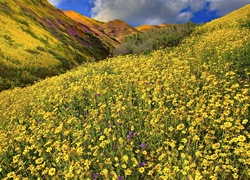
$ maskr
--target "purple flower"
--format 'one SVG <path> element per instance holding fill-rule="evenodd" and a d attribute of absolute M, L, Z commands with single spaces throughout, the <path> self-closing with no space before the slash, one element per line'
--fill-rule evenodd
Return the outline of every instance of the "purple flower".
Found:
<path fill-rule="evenodd" d="M 116 122 L 117 125 L 122 125 L 122 123 L 120 122 Z"/>
<path fill-rule="evenodd" d="M 101 95 L 99 93 L 95 95 L 98 97 Z"/>
<path fill-rule="evenodd" d="M 69 29 L 70 33 L 70 34 L 75 35 L 79 34 L 73 29 Z"/>
<path fill-rule="evenodd" d="M 139 167 L 143 167 L 147 164 L 143 162 L 141 163 L 139 163 L 138 165 Z"/>
<path fill-rule="evenodd" d="M 124 180 L 125 179 L 124 176 L 120 176 L 119 175 L 118 180 Z"/>
<path fill-rule="evenodd" d="M 136 136 L 137 134 L 137 132 L 135 132 L 134 131 L 133 136 Z"/>
<path fill-rule="evenodd" d="M 132 132 L 129 132 L 127 135 L 127 140 L 131 139 L 132 137 Z"/>
<path fill-rule="evenodd" d="M 68 107 L 67 110 L 68 111 L 72 108 Z"/>
<path fill-rule="evenodd" d="M 149 146 L 147 144 L 143 142 L 140 146 L 141 149 L 147 148 Z"/>
<path fill-rule="evenodd" d="M 76 117 L 80 117 L 78 116 L 80 115 L 78 111 L 76 114 Z"/>
<path fill-rule="evenodd" d="M 40 118 L 37 122 L 38 122 L 39 124 L 43 122 L 42 121 Z"/>
<path fill-rule="evenodd" d="M 131 136 L 129 135 L 127 135 L 127 140 L 130 140 L 131 138 Z"/>
<path fill-rule="evenodd" d="M 116 146 L 115 145 L 114 150 L 117 150 L 119 146 L 117 143 Z"/>
<path fill-rule="evenodd" d="M 97 179 L 100 174 L 98 173 L 94 173 L 92 178 L 93 180 L 97 180 Z"/>

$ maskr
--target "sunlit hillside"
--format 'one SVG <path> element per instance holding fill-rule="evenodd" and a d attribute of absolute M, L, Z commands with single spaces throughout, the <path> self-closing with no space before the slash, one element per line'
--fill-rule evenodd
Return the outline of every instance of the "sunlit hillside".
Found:
<path fill-rule="evenodd" d="M 160 27 L 164 27 L 167 28 L 173 26 L 177 26 L 177 24 L 165 24 L 153 25 L 149 25 L 145 24 L 143 25 L 142 25 L 135 27 L 138 31 L 144 32 L 151 29 Z"/>
<path fill-rule="evenodd" d="M 146 24 L 142 25 L 135 27 L 138 31 L 142 31 L 140 32 L 146 31 L 155 27 L 154 25 L 149 25 Z"/>
<path fill-rule="evenodd" d="M 74 11 L 64 11 L 64 12 L 67 16 L 80 23 L 87 27 L 90 32 L 94 33 L 96 37 L 102 41 L 102 42 L 107 44 L 107 47 L 110 47 L 112 50 L 112 47 L 116 47 L 119 43 L 114 39 L 110 37 L 106 34 L 103 31 L 101 27 L 101 26 L 106 23 L 102 22 L 96 20 L 82 15 Z"/>
<path fill-rule="evenodd" d="M 138 30 L 125 22 L 121 20 L 116 19 L 108 22 L 101 25 L 101 31 L 102 31 L 110 37 L 115 40 L 119 42 L 121 42 L 122 39 L 127 36 L 136 33 L 138 33 Z"/>
<path fill-rule="evenodd" d="M 47 76 L 51 76 L 65 71 L 82 63 L 99 60 L 108 56 L 113 46 L 108 44 L 96 37 L 94 33 L 89 31 L 88 27 L 75 21 L 68 17 L 61 11 L 52 6 L 45 0 L 40 1 L 26 0 L 19 0 L 13 1 L 1 0 L 0 3 L 0 73 L 0 91 L 15 86 L 24 86 Z"/>
<path fill-rule="evenodd" d="M 74 11 L 68 10 L 64 10 L 63 12 L 68 16 L 75 20 L 75 21 L 79 22 L 83 24 L 87 24 L 88 26 L 94 28 L 92 27 L 99 28 L 100 25 L 104 24 L 104 22 L 99 21 L 85 16 Z"/>
<path fill-rule="evenodd" d="M 97 38 L 98 38 L 105 43 L 109 43 L 110 44 L 114 47 L 118 46 L 124 38 L 132 34 L 139 33 L 136 28 L 133 27 L 125 22 L 121 20 L 115 20 L 107 22 L 101 22 L 91 18 L 85 16 L 73 11 L 64 11 L 64 12 L 67 16 L 80 23 L 88 27 L 90 31 L 95 33 Z"/>
<path fill-rule="evenodd" d="M 76 69 L 59 76 L 52 77 L 28 87 L 0 92 L 0 179 L 84 179 L 145 180 L 188 179 L 192 180 L 215 179 L 221 180 L 230 179 L 250 179 L 250 91 L 249 87 L 250 83 L 250 4 L 226 16 L 195 28 L 190 37 L 177 46 L 154 51 L 148 54 L 119 56 L 95 63 L 86 63 Z"/>

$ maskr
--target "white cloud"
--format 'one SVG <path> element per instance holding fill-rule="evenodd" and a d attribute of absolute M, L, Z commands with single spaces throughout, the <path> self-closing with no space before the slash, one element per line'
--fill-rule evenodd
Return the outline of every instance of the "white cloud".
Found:
<path fill-rule="evenodd" d="M 194 12 L 201 10 L 204 6 L 207 0 L 153 0 L 155 1 L 149 0 L 108 0 L 110 1 L 102 0 L 93 0 L 94 7 L 92 9 L 92 17 L 102 21 L 109 21 L 115 19 L 121 19 L 127 22 L 134 24 L 143 24 L 145 23 L 150 24 L 167 23 L 171 23 L 184 22 L 188 20 L 192 17 Z"/>
<path fill-rule="evenodd" d="M 92 17 L 99 20 L 104 21 L 109 21 L 115 19 L 119 19 L 123 20 L 132 24 L 148 24 L 171 23 L 175 23 L 186 22 L 192 17 L 194 13 L 206 9 L 212 11 L 217 11 L 219 15 L 224 15 L 236 9 L 241 7 L 246 4 L 250 4 L 250 0 L 90 0 L 93 4 L 92 12 Z"/>
<path fill-rule="evenodd" d="M 141 23 L 139 24 L 148 23 L 153 24 L 161 22 L 167 22 L 172 23 L 178 21 L 186 21 L 187 16 L 183 16 L 183 19 L 176 16 L 182 13 L 181 10 L 185 8 L 190 4 L 191 0 L 152 0 L 108 0 L 110 1 L 102 0 L 94 0 L 94 6 L 92 9 L 92 17 L 102 21 L 109 21 L 115 19 L 121 19 L 128 22 L 135 23 Z M 189 16 L 191 16 L 192 12 L 188 12 Z"/>
<path fill-rule="evenodd" d="M 210 3 L 210 10 L 214 10 L 218 11 L 219 16 L 220 15 L 224 15 L 229 13 L 247 4 L 250 4 L 250 0 L 208 0 Z"/>
<path fill-rule="evenodd" d="M 48 0 L 48 2 L 55 6 L 59 5 L 62 1 L 66 1 L 64 0 Z"/>

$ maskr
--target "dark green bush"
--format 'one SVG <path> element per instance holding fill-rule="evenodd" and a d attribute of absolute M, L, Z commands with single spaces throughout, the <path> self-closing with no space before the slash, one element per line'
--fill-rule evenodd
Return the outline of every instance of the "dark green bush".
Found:
<path fill-rule="evenodd" d="M 184 24 L 174 25 L 168 28 L 161 27 L 152 29 L 145 32 L 141 33 L 134 34 L 125 38 L 121 45 L 117 47 L 114 51 L 114 55 L 134 54 L 138 54 L 142 52 L 150 52 L 150 51 L 158 49 L 162 47 L 164 48 L 167 47 L 174 47 L 178 45 L 185 38 L 190 35 L 195 26 L 196 25 L 191 22 L 189 22 Z"/>
<path fill-rule="evenodd" d="M 36 50 L 30 49 L 26 49 L 25 51 L 33 55 L 38 55 L 40 52 Z"/>

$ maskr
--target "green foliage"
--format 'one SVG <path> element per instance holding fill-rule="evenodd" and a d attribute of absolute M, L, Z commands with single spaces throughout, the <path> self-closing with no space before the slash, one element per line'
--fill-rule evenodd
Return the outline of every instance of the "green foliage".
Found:
<path fill-rule="evenodd" d="M 0 13 L 4 13 L 6 15 L 10 17 L 12 16 L 12 12 L 11 14 L 12 11 L 10 7 L 9 6 L 8 2 L 0 2 Z"/>
<path fill-rule="evenodd" d="M 37 33 L 35 33 L 31 30 L 29 28 L 25 28 L 21 26 L 21 29 L 25 32 L 33 37 L 33 38 L 38 39 L 39 39 L 37 35 L 35 34 Z"/>
<path fill-rule="evenodd" d="M 250 42 L 243 47 L 235 49 L 234 50 L 227 53 L 226 52 L 225 58 L 227 61 L 232 62 L 231 69 L 236 71 L 239 76 L 241 80 L 246 81 L 246 80 L 250 81 L 250 80 L 247 73 L 245 73 L 250 71 Z"/>
<path fill-rule="evenodd" d="M 13 45 L 15 41 L 11 38 L 11 36 L 5 34 L 4 36 L 3 34 L 3 38 L 7 41 L 10 46 L 12 46 Z"/>
<path fill-rule="evenodd" d="M 126 38 L 125 39 L 123 43 L 115 49 L 114 53 L 115 55 L 124 54 L 138 54 L 142 52 L 148 52 L 161 48 L 170 47 L 174 47 L 178 45 L 185 38 L 190 35 L 193 30 L 195 26 L 196 25 L 188 21 L 188 23 L 177 25 L 167 28 L 162 27 L 149 30 L 143 33 L 135 34 L 132 35 Z"/>
<path fill-rule="evenodd" d="M 86 63 L 86 59 L 80 54 L 76 52 L 74 56 L 74 60 L 80 64 L 84 63 L 85 61 Z"/>
<path fill-rule="evenodd" d="M 35 48 L 39 51 L 41 51 L 45 52 L 46 50 L 44 47 L 38 46 Z"/>
<path fill-rule="evenodd" d="M 240 24 L 241 27 L 250 29 L 250 15 L 248 15 L 247 18 L 248 19 Z"/>
<path fill-rule="evenodd" d="M 33 55 L 35 55 L 39 54 L 39 51 L 31 49 L 27 49 L 25 50 Z"/>

